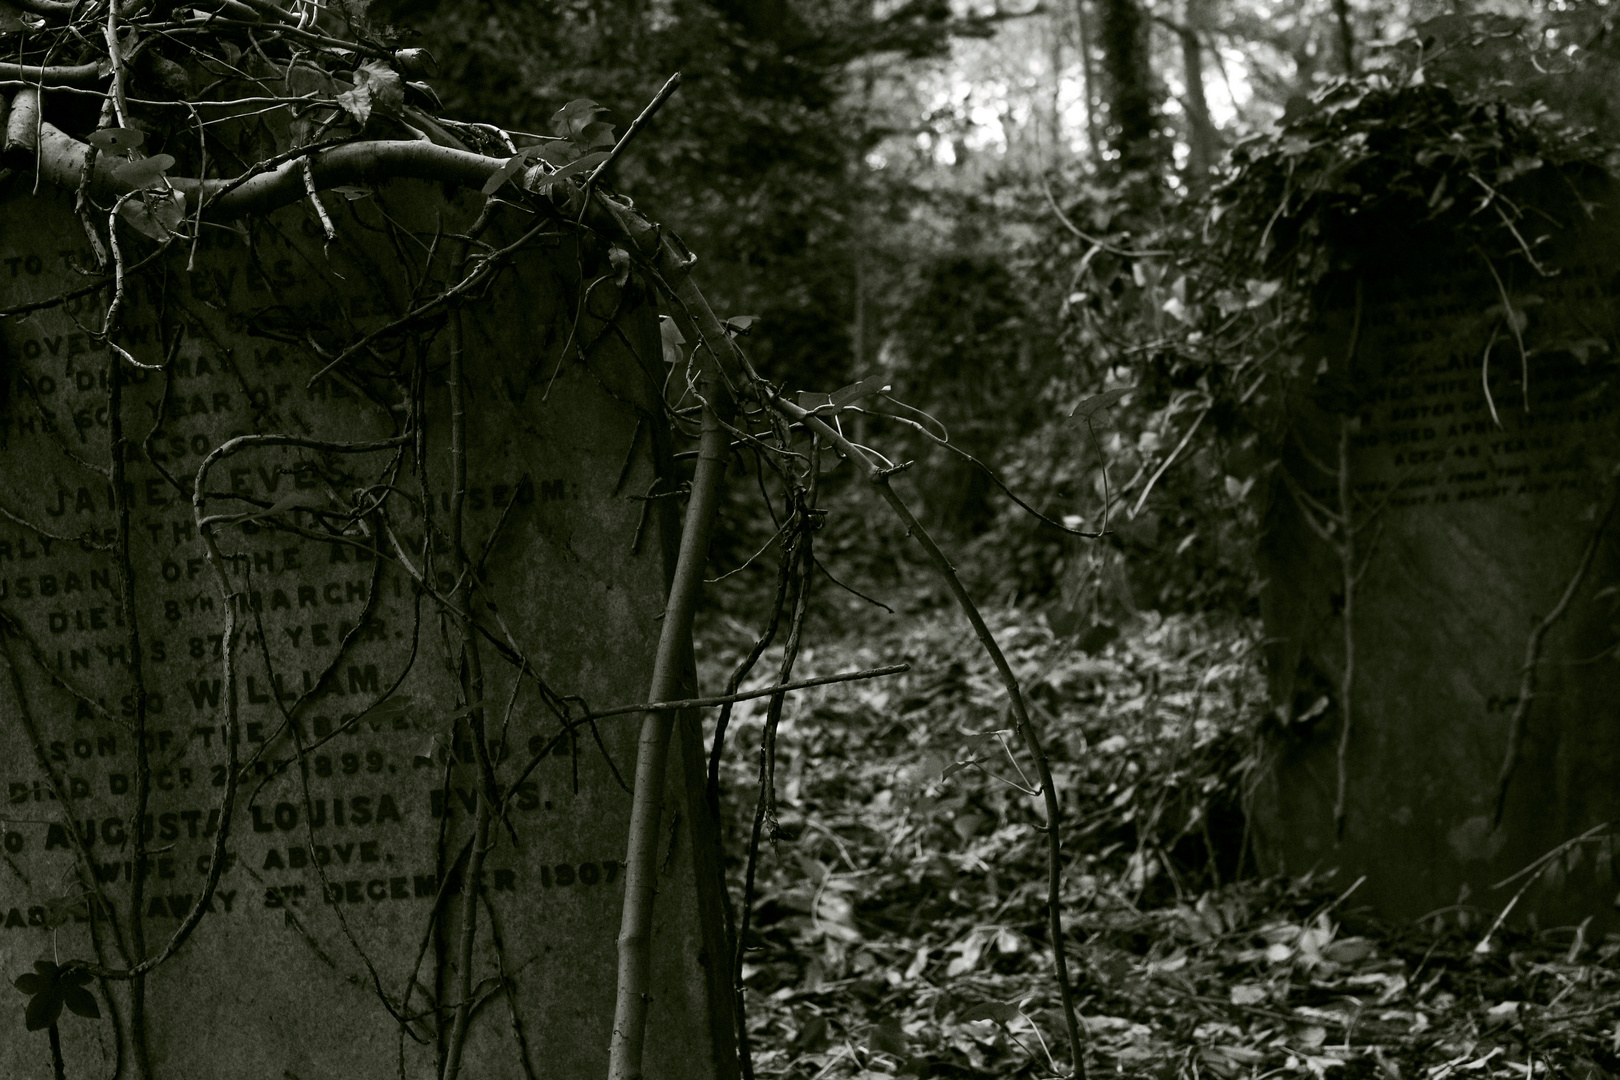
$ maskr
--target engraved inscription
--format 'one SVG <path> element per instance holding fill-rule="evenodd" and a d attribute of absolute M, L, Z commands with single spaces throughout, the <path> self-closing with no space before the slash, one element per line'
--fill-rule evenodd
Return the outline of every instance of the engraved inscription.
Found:
<path fill-rule="evenodd" d="M 318 1055 L 324 1070 L 360 1077 L 435 1075 L 438 1036 L 457 1004 L 447 941 L 476 895 L 475 978 L 497 980 L 548 1056 L 587 1063 L 606 1053 L 618 911 L 635 732 L 622 720 L 575 730 L 582 706 L 623 704 L 645 691 L 665 588 L 659 518 L 630 494 L 650 490 L 658 466 L 641 425 L 663 411 L 633 343 L 658 341 L 650 312 L 621 304 L 624 324 L 581 357 L 557 357 L 577 310 L 559 283 L 578 271 L 572 253 L 554 270 L 543 252 L 521 257 L 464 316 L 466 426 L 452 419 L 445 318 L 382 334 L 413 305 L 422 278 L 450 273 L 435 237 L 473 212 L 414 194 L 413 201 L 355 207 L 344 241 L 331 246 L 303 207 L 236 228 L 207 227 L 197 246 L 127 280 L 114 339 L 131 363 L 101 342 L 106 290 L 0 319 L 0 961 L 8 977 L 46 951 L 124 970 L 186 931 L 186 943 L 147 976 L 152 1052 L 181 1076 L 238 1075 L 241 1053 L 308 1075 L 290 1054 Z M 50 239 L 80 234 L 69 197 L 39 198 L 0 209 L 0 286 L 6 306 L 43 301 L 79 285 L 94 256 Z M 289 980 L 229 1022 L 241 1037 L 222 1050 L 186 1037 L 192 1013 L 225 1007 L 246 971 Z M 683 847 L 665 908 L 677 920 L 657 962 L 672 972 L 696 966 L 691 849 Z M 671 1029 L 703 1033 L 700 971 L 666 997 Z M 19 1011 L 0 1025 L 0 1074 L 25 1071 Z M 72 1054 L 109 1055 L 113 1043 L 80 1024 Z M 308 1046 L 287 1047 L 287 1026 L 330 1015 Z M 472 859 L 481 799 L 494 806 L 484 845 Z M 331 358 L 367 333 L 375 343 L 344 366 Z M 547 372 L 547 397 L 526 394 L 524 370 Z M 496 1055 L 481 1070 L 518 1075 L 517 1063 Z M 435 255 L 405 266 L 392 243 Z M 128 980 L 110 985 L 128 1024 Z"/>

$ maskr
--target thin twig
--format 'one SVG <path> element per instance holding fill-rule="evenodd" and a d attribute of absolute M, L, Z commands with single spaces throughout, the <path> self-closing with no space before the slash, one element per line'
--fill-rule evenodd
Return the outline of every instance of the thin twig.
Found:
<path fill-rule="evenodd" d="M 1491 260 L 1481 252 L 1481 254 L 1497 288 L 1504 312 L 1503 316 L 1514 336 L 1521 361 L 1521 385 L 1523 408 L 1527 414 L 1530 410 L 1528 390 L 1529 380 L 1529 360 L 1519 320 L 1510 300 L 1502 280 Z M 1493 403 L 1492 410 L 1494 420 L 1495 412 Z M 1498 427 L 1502 426 L 1498 420 Z"/>
<path fill-rule="evenodd" d="M 1525 875 L 1536 873 L 1547 863 L 1573 847 L 1596 839 L 1599 834 L 1610 828 L 1611 822 L 1605 821 L 1594 826 L 1577 836 L 1558 845 L 1545 853 L 1517 872 L 1490 886 L 1493 891 L 1504 888 Z"/>
<path fill-rule="evenodd" d="M 1537 675 L 1543 643 L 1547 634 L 1564 615 L 1591 568 L 1603 537 L 1615 514 L 1620 481 L 1611 481 L 1605 506 L 1588 540 L 1576 569 L 1555 606 L 1532 631 L 1527 641 L 1518 699 L 1510 719 L 1506 753 L 1499 773 L 1492 827 L 1499 826 L 1503 817 L 1508 790 L 1520 758 L 1528 713 L 1536 691 Z"/>
<path fill-rule="evenodd" d="M 1481 368 L 1481 384 L 1485 399 L 1494 424 L 1499 429 L 1503 428 L 1489 383 L 1490 378 L 1489 374 L 1490 356 L 1498 337 L 1498 328 L 1493 324 L 1490 336 L 1482 355 Z"/>
<path fill-rule="evenodd" d="M 906 528 L 907 534 L 917 540 L 957 601 L 1003 682 L 1017 727 L 1036 766 L 1045 800 L 1048 847 L 1048 912 L 1055 967 L 1073 1061 L 1074 1077 L 1085 1080 L 1085 1064 L 1073 990 L 1069 979 L 1060 901 L 1061 847 L 1060 831 L 1061 810 L 1049 767 L 1032 718 L 1028 713 L 1018 680 L 949 559 L 889 482 L 892 471 L 881 468 L 867 455 L 826 422 L 774 393 L 769 399 L 770 406 L 794 422 L 807 424 L 856 464 L 864 465 L 868 478 Z"/>
<path fill-rule="evenodd" d="M 764 827 L 769 822 L 769 838 L 774 845 L 779 833 L 774 787 L 775 773 L 776 735 L 785 702 L 785 693 L 771 695 L 762 735 L 759 755 L 758 790 L 745 863 L 743 898 L 740 923 L 735 937 L 732 974 L 738 1021 L 739 1052 L 745 1076 L 751 1077 L 753 1073 L 745 1016 L 744 962 L 752 919 L 757 866 Z M 795 533 L 792 553 L 799 586 L 779 673 L 779 680 L 785 680 L 790 674 L 798 656 L 813 574 L 811 555 L 811 530 L 804 528 Z M 797 515 L 802 517 L 813 502 L 812 498 L 797 508 Z M 813 453 L 809 472 L 813 483 L 818 471 Z M 816 904 L 813 900 L 811 913 L 814 919 Z M 798 492 L 795 497 L 803 499 L 803 492 Z"/>
<path fill-rule="evenodd" d="M 680 85 L 682 76 L 677 72 L 672 75 L 649 103 L 636 118 L 612 148 L 607 157 L 593 169 L 586 181 L 587 188 L 594 185 L 598 177 L 613 164 L 624 149 L 657 112 Z"/>
<path fill-rule="evenodd" d="M 1169 250 L 1133 250 L 1117 247 L 1080 229 L 1061 209 L 1056 202 L 1049 185 L 1043 176 L 1040 181 L 1048 204 L 1065 227 L 1077 237 L 1099 249 L 1123 258 L 1142 258 L 1164 256 L 1171 254 Z"/>
<path fill-rule="evenodd" d="M 1348 758 L 1352 729 L 1355 651 L 1354 604 L 1357 579 L 1350 477 L 1350 417 L 1340 417 L 1337 488 L 1339 505 L 1337 549 L 1340 557 L 1343 585 L 1342 630 L 1345 653 L 1340 683 L 1340 729 L 1336 752 L 1336 786 L 1333 818 L 1336 838 L 1342 840 L 1345 828 L 1348 779 Z"/>
<path fill-rule="evenodd" d="M 910 664 L 899 664 L 832 675 L 803 679 L 748 691 L 718 696 L 623 706 L 601 711 L 589 711 L 586 718 L 595 719 L 641 712 L 680 711 L 724 705 L 819 686 L 884 677 L 909 671 Z"/>
<path fill-rule="evenodd" d="M 328 212 L 319 197 L 310 158 L 305 156 L 302 160 L 302 176 L 306 193 L 316 212 L 324 230 L 326 239 L 329 243 L 336 238 L 336 230 Z"/>
<path fill-rule="evenodd" d="M 1172 452 L 1159 466 L 1148 481 L 1131 511 L 1130 515 L 1133 520 L 1140 512 L 1147 499 L 1158 481 L 1186 447 L 1204 419 L 1208 416 L 1213 407 L 1213 401 L 1202 409 Z"/>

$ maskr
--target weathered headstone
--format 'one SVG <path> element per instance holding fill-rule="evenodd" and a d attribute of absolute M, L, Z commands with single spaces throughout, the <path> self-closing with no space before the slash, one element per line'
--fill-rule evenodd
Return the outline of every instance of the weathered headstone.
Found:
<path fill-rule="evenodd" d="M 72 296 L 93 260 L 71 198 L 14 176 L 0 195 L 0 308 L 73 296 L 0 321 L 0 750 L 5 772 L 0 908 L 0 968 L 8 984 L 40 959 L 87 959 L 118 971 L 163 952 L 181 928 L 196 926 L 145 978 L 138 1005 L 129 979 L 93 983 L 103 1018 L 60 1021 L 68 1076 L 104 1076 L 144 1055 L 158 1080 L 438 1077 L 465 1005 L 464 1076 L 605 1076 L 612 1015 L 624 845 L 639 716 L 577 724 L 583 713 L 645 698 L 673 544 L 669 466 L 656 321 L 647 294 L 609 265 L 606 250 L 554 228 L 507 255 L 452 317 L 450 304 L 402 321 L 540 222 L 514 209 L 471 244 L 462 239 L 482 200 L 447 201 L 436 185 L 398 181 L 354 202 L 326 196 L 338 237 L 331 244 L 308 202 L 232 226 L 214 225 L 128 276 L 119 304 L 121 363 L 95 342 L 110 291 Z M 727 1076 L 731 1042 L 715 836 L 705 817 L 695 727 L 684 724 L 670 770 L 647 1048 L 649 1077 Z M 23 995 L 0 1010 L 0 1075 L 45 1076 L 50 1060 L 45 1034 L 24 1032 Z M 464 953 L 468 864 L 483 864 L 469 954 Z M 481 788 L 494 808 L 482 839 L 474 829 Z M 489 746 L 488 785 L 474 741 L 481 723 Z M 151 250 L 125 236 L 127 261 Z"/>
<path fill-rule="evenodd" d="M 1620 548 L 1605 517 L 1620 446 L 1614 380 L 1620 265 L 1620 194 L 1606 177 L 1573 171 L 1513 193 L 1530 211 L 1529 237 L 1552 234 L 1537 256 L 1549 277 L 1510 251 L 1483 252 L 1438 229 L 1393 222 L 1369 231 L 1356 269 L 1328 283 L 1321 327 L 1303 356 L 1305 375 L 1325 364 L 1315 390 L 1291 399 L 1287 442 L 1263 541 L 1264 613 L 1276 697 L 1286 718 L 1253 802 L 1264 862 L 1290 872 L 1339 866 L 1342 885 L 1368 875 L 1356 897 L 1390 916 L 1415 917 L 1461 904 L 1500 910 L 1521 884 L 1492 886 L 1591 827 L 1620 818 L 1620 678 L 1612 590 Z M 1545 924 L 1615 921 L 1616 868 L 1611 843 L 1601 832 L 1554 861 L 1518 905 Z M 1347 502 L 1354 527 L 1351 643 L 1346 647 L 1346 552 L 1317 533 Z M 1346 655 L 1353 663 L 1342 839 L 1335 824 Z M 1495 824 L 1498 783 L 1517 711 L 1523 730 L 1500 825 Z M 1520 710 L 1521 681 L 1531 637 L 1543 623 L 1533 698 Z M 1348 500 L 1338 490 L 1341 433 L 1348 439 Z M 1579 572 L 1597 530 L 1590 566 Z"/>

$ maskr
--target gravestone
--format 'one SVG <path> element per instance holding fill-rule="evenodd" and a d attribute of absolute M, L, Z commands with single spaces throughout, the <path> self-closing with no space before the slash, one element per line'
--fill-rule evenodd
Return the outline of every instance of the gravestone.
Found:
<path fill-rule="evenodd" d="M 1355 268 L 1330 281 L 1322 292 L 1321 321 L 1303 354 L 1303 371 L 1324 376 L 1290 399 L 1286 447 L 1272 494 L 1261 555 L 1273 691 L 1283 720 L 1252 800 L 1259 851 L 1268 868 L 1294 873 L 1336 867 L 1341 888 L 1366 875 L 1356 898 L 1388 916 L 1409 918 L 1470 907 L 1499 911 L 1523 883 L 1492 887 L 1564 842 L 1620 815 L 1620 671 L 1612 595 L 1620 549 L 1604 516 L 1620 451 L 1614 381 L 1620 287 L 1620 195 L 1606 176 L 1572 170 L 1513 192 L 1548 241 L 1537 253 L 1547 277 L 1507 248 L 1485 256 L 1439 229 L 1396 222 L 1369 228 Z M 1517 906 L 1544 924 L 1615 925 L 1616 869 L 1611 842 L 1600 833 L 1550 864 Z M 1354 511 L 1353 680 L 1343 837 L 1334 822 L 1346 655 L 1344 562 L 1306 518 L 1339 511 L 1340 434 L 1348 439 L 1348 490 Z M 1568 589 L 1571 600 L 1541 638 L 1534 696 L 1518 710 L 1529 640 Z M 1499 826 L 1495 821 L 1498 782 L 1517 710 L 1524 732 Z M 1504 292 L 1526 316 L 1522 355 L 1503 307 Z M 1596 543 L 1588 570 L 1579 574 L 1589 544 Z"/>
<path fill-rule="evenodd" d="M 0 969 L 7 983 L 45 958 L 126 969 L 196 926 L 135 992 L 129 980 L 97 979 L 100 1021 L 62 1015 L 68 1076 L 107 1076 L 144 1056 L 157 1080 L 438 1077 L 463 1003 L 469 1012 L 462 1076 L 605 1076 L 638 714 L 580 724 L 585 711 L 645 700 L 676 534 L 669 500 L 647 498 L 672 487 L 656 317 L 636 278 L 609 273 L 607 252 L 551 229 L 502 260 L 451 318 L 449 305 L 400 321 L 538 221 L 512 208 L 473 244 L 460 240 L 483 202 L 409 180 L 326 200 L 337 235 L 331 243 L 308 201 L 237 225 L 213 225 L 128 275 L 114 339 L 131 358 L 121 363 L 95 342 L 110 292 L 82 290 L 92 258 L 70 194 L 31 191 L 32 174 L 13 176 L 0 194 L 0 308 L 70 297 L 0 321 L 0 747 L 7 796 L 0 847 Z M 696 725 L 686 718 L 670 770 L 654 935 L 647 1076 L 724 1077 L 733 1067 L 716 836 L 705 814 Z M 46 1035 L 24 1031 L 23 995 L 0 1012 L 0 1075 L 48 1076 Z M 469 966 L 463 961 L 468 865 L 481 862 Z M 474 832 L 481 789 L 497 807 L 482 841 Z M 488 785 L 474 739 L 479 721 L 488 740 Z M 151 248 L 124 231 L 129 264 Z M 459 331 L 460 401 L 451 396 Z M 121 479 L 110 447 L 128 446 Z"/>

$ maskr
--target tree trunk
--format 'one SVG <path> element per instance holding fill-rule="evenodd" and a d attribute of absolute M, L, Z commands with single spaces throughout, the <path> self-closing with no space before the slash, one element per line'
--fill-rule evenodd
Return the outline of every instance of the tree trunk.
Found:
<path fill-rule="evenodd" d="M 1147 26 L 1137 0 L 1101 0 L 1102 26 L 1101 31 L 1109 115 L 1108 144 L 1120 173 L 1152 170 L 1159 156 L 1156 109 L 1151 86 L 1151 73 L 1147 49 Z"/>
<path fill-rule="evenodd" d="M 1061 152 L 1063 143 L 1062 86 L 1063 58 L 1062 54 L 1063 36 L 1060 27 L 1054 22 L 1047 25 L 1051 78 L 1051 102 L 1050 131 L 1053 155 L 1052 162 L 1056 163 Z"/>
<path fill-rule="evenodd" d="M 1095 101 L 1096 76 L 1091 48 L 1090 20 L 1084 0 L 1076 0 L 1075 5 L 1078 46 L 1081 62 L 1082 83 L 1088 144 L 1088 153 L 1094 164 L 1101 161 L 1102 141 L 1098 130 Z"/>
<path fill-rule="evenodd" d="M 1334 11 L 1337 25 L 1338 49 L 1341 68 L 1346 77 L 1355 78 L 1357 73 L 1354 52 L 1354 36 L 1351 20 L 1348 0 L 1334 0 Z"/>
<path fill-rule="evenodd" d="M 1196 183 L 1213 169 L 1219 156 L 1219 137 L 1211 119 L 1205 93 L 1202 48 L 1200 38 L 1204 12 L 1204 0 L 1186 0 L 1183 22 L 1176 30 L 1181 46 L 1184 79 L 1186 86 L 1184 106 L 1187 115 L 1189 155 L 1187 172 L 1189 179 Z"/>

